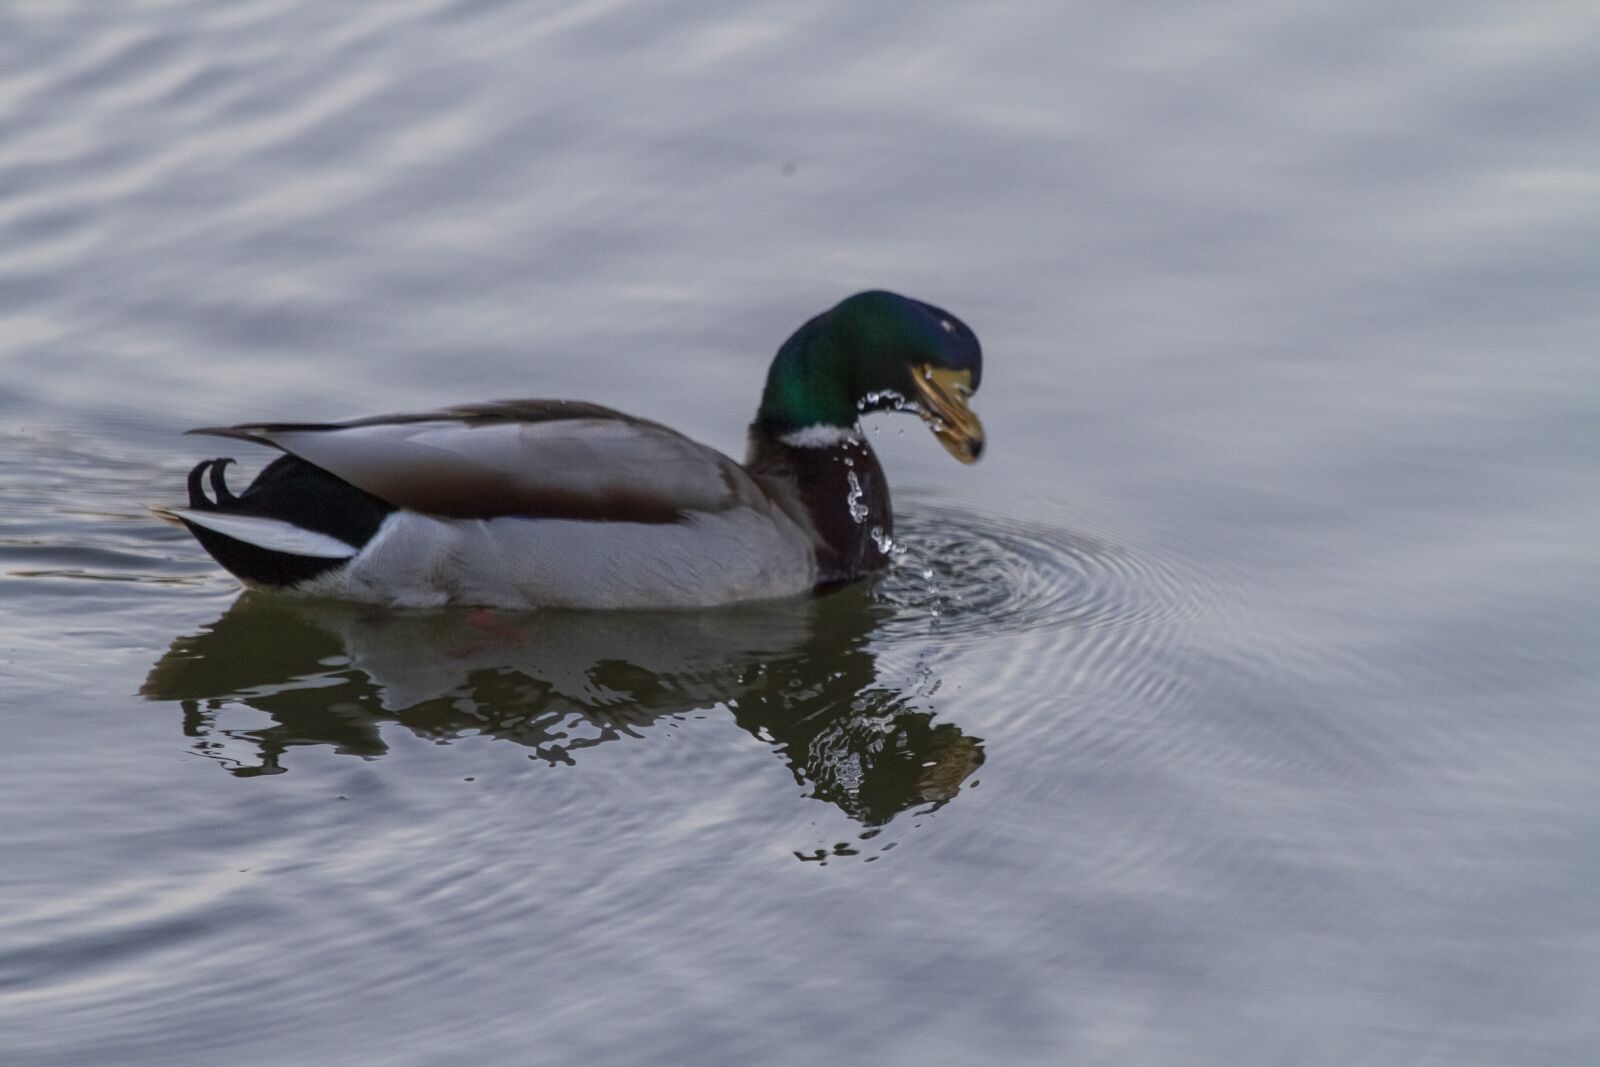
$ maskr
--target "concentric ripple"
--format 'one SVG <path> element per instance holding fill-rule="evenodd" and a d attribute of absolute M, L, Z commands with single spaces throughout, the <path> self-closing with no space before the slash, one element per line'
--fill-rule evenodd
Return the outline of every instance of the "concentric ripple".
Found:
<path fill-rule="evenodd" d="M 996 518 L 986 509 L 971 510 L 942 503 L 915 503 L 900 510 L 895 540 L 900 561 L 872 587 L 872 595 L 888 612 L 875 631 L 885 663 L 908 656 L 942 674 L 960 662 L 964 699 L 987 709 L 988 722 L 970 724 L 1024 745 L 1070 734 L 1074 748 L 1088 754 L 1148 741 L 1154 725 L 1194 686 L 1193 668 L 1183 658 L 1187 625 L 1215 601 L 1204 579 L 1123 538 L 1087 530 L 1074 517 Z"/>
<path fill-rule="evenodd" d="M 885 628 L 926 632 L 930 624 L 942 635 L 956 638 L 1068 628 L 1076 630 L 1152 626 L 1191 615 L 1200 603 L 1199 589 L 1158 558 L 1061 525 L 989 517 L 944 506 L 922 506 L 901 516 L 896 538 L 900 561 L 874 588 L 878 600 L 897 609 Z"/>

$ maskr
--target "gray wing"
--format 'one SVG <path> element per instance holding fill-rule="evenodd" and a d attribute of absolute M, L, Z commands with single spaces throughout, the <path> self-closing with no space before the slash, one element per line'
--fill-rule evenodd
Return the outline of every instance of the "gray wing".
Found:
<path fill-rule="evenodd" d="M 741 504 L 769 504 L 752 478 L 730 458 L 665 427 L 592 404 L 565 401 L 523 400 L 459 406 L 426 413 L 383 416 L 330 424 L 269 423 L 195 429 L 189 433 L 224 436 L 273 446 L 304 460 L 397 507 L 445 517 L 488 518 L 507 516 L 657 523 L 679 521 L 692 511 L 716 512 Z"/>

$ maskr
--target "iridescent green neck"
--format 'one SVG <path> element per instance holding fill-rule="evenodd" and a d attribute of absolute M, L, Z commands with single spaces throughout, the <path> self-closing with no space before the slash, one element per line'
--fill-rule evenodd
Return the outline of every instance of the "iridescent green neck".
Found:
<path fill-rule="evenodd" d="M 774 434 L 783 434 L 811 426 L 853 427 L 859 419 L 854 361 L 829 324 L 827 314 L 810 320 L 785 342 L 773 360 L 756 418 L 757 425 Z"/>

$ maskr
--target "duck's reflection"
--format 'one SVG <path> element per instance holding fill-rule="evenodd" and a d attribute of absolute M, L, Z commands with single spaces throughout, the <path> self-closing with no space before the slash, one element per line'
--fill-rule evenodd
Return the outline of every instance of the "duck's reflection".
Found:
<path fill-rule="evenodd" d="M 326 744 L 341 752 L 370 757 L 386 752 L 382 729 L 391 723 L 436 740 L 481 733 L 516 742 L 550 762 L 572 762 L 584 748 L 643 731 L 659 718 L 728 709 L 739 726 L 775 748 L 810 791 L 868 826 L 884 823 L 903 809 L 949 801 L 983 760 L 981 742 L 914 706 L 916 696 L 881 682 L 869 640 L 880 607 L 861 589 L 846 589 L 816 600 L 693 613 L 402 613 L 246 594 L 202 632 L 178 639 L 153 667 L 141 691 L 145 697 L 182 703 L 185 734 L 240 775 L 281 773 L 291 748 Z M 222 729 L 218 715 L 239 702 L 266 713 L 272 724 L 252 729 Z M 241 741 L 251 755 L 238 759 Z"/>

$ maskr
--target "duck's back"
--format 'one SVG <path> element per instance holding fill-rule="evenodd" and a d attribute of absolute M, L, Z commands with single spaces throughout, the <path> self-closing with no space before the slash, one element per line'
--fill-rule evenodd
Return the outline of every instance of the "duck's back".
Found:
<path fill-rule="evenodd" d="M 219 488 L 214 502 L 191 488 L 191 507 L 171 512 L 191 527 L 226 567 L 230 561 L 212 545 L 224 536 L 270 552 L 276 545 L 295 557 L 300 531 L 328 529 L 326 481 L 350 487 L 345 503 L 370 515 L 372 500 L 393 509 L 342 559 L 317 546 L 311 564 L 276 567 L 294 580 L 276 584 L 296 593 L 411 606 L 463 603 L 518 607 L 545 606 L 628 608 L 691 607 L 804 593 L 817 581 L 811 535 L 733 460 L 663 426 L 594 405 L 559 401 L 511 401 L 333 424 L 258 424 L 199 431 L 275 446 L 304 463 L 307 489 L 317 480 L 318 514 L 297 514 L 292 503 L 264 516 L 256 485 L 236 498 Z M 229 566 L 248 582 L 262 579 Z"/>

